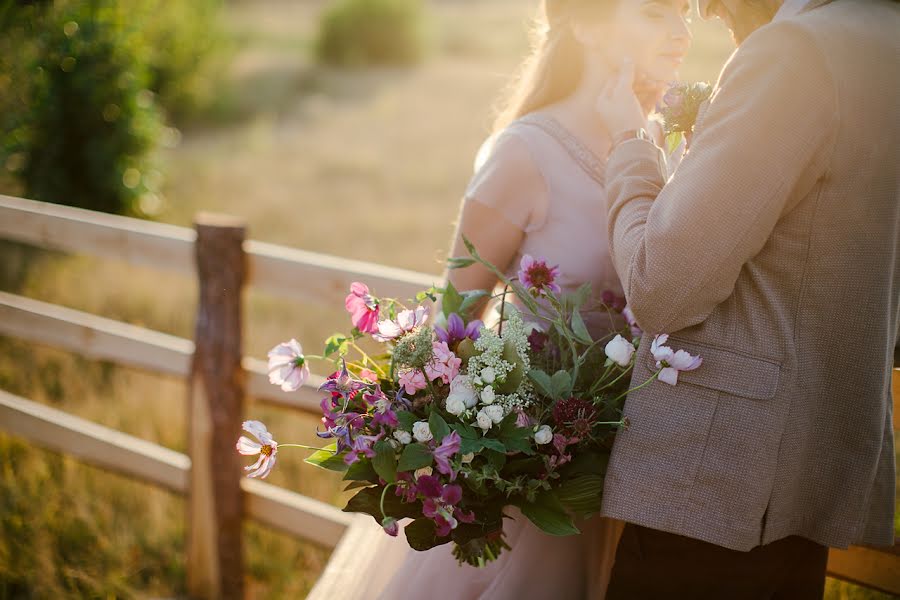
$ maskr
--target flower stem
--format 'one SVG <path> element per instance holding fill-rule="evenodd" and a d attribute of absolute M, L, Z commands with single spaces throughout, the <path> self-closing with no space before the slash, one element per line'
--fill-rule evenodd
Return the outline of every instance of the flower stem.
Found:
<path fill-rule="evenodd" d="M 398 482 L 391 482 L 387 484 L 382 492 L 380 502 L 380 509 L 383 518 L 388 518 L 384 510 L 384 504 L 387 492 L 392 486 L 396 486 Z"/>
<path fill-rule="evenodd" d="M 662 370 L 661 368 L 651 377 L 648 380 L 636 387 L 628 390 L 624 392 L 611 401 L 615 402 L 624 397 L 629 393 L 636 391 L 644 387 L 656 379 L 657 379 Z"/>
<path fill-rule="evenodd" d="M 384 371 L 374 360 L 369 357 L 367 353 L 360 348 L 355 342 L 351 342 L 352 347 L 361 354 L 365 362 L 364 364 L 369 363 L 376 369 L 378 373 L 382 378 L 386 377 L 386 373 Z"/>

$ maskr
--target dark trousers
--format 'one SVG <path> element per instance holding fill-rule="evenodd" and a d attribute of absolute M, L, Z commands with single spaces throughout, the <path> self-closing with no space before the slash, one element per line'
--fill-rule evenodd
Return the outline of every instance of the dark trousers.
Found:
<path fill-rule="evenodd" d="M 795 535 L 745 552 L 735 551 L 702 541 L 629 523 L 625 527 L 619 544 L 606 600 L 680 599 L 771 600 L 819 600 L 823 597 L 828 548 Z"/>

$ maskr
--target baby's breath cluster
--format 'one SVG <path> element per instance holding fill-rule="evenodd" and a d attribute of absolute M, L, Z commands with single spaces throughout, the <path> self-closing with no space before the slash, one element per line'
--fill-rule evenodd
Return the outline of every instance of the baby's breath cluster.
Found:
<path fill-rule="evenodd" d="M 480 404 L 485 406 L 498 405 L 502 408 L 502 418 L 515 408 L 527 406 L 531 399 L 531 387 L 526 375 L 530 368 L 528 339 L 525 325 L 520 315 L 515 311 L 503 325 L 502 336 L 486 328 L 482 328 L 480 338 L 474 343 L 478 353 L 469 360 L 468 373 Z"/>

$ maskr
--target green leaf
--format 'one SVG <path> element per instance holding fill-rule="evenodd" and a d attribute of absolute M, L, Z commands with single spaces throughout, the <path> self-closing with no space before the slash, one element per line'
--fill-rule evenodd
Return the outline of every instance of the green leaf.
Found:
<path fill-rule="evenodd" d="M 672 155 L 673 153 L 682 142 L 684 138 L 683 132 L 676 132 L 670 133 L 665 137 L 666 147 L 666 151 L 667 155 Z"/>
<path fill-rule="evenodd" d="M 352 512 L 368 514 L 374 518 L 380 524 L 383 517 L 381 510 L 382 486 L 363 488 L 348 501 L 347 505 L 341 510 L 345 512 Z M 406 503 L 389 490 L 384 497 L 384 514 L 396 518 L 414 518 L 421 515 L 421 503 Z"/>
<path fill-rule="evenodd" d="M 590 334 L 587 329 L 580 311 L 576 309 L 572 314 L 571 325 L 576 340 L 586 345 L 591 345 L 593 341 Z"/>
<path fill-rule="evenodd" d="M 406 525 L 404 529 L 407 540 L 411 548 L 418 551 L 424 551 L 449 542 L 451 537 L 437 538 L 435 523 L 430 519 L 422 517 L 417 519 Z"/>
<path fill-rule="evenodd" d="M 326 357 L 330 356 L 336 352 L 341 356 L 346 355 L 349 350 L 349 338 L 342 334 L 334 334 L 326 339 L 323 355 Z"/>
<path fill-rule="evenodd" d="M 592 287 L 590 282 L 581 285 L 571 296 L 572 306 L 573 310 L 578 310 L 587 302 L 591 295 Z"/>
<path fill-rule="evenodd" d="M 568 397 L 571 393 L 572 383 L 570 374 L 564 370 L 558 370 L 551 378 L 551 388 L 553 391 L 552 397 L 556 399 L 563 399 Z"/>
<path fill-rule="evenodd" d="M 365 481 L 351 481 L 344 489 L 345 492 L 350 491 L 355 489 L 371 487 L 373 482 Z"/>
<path fill-rule="evenodd" d="M 465 423 L 456 423 L 450 426 L 450 428 L 458 433 L 462 439 L 478 439 L 479 435 L 475 428 Z"/>
<path fill-rule="evenodd" d="M 475 259 L 468 258 L 456 257 L 452 257 L 447 260 L 448 269 L 456 269 L 465 268 L 470 266 L 476 263 Z"/>
<path fill-rule="evenodd" d="M 489 449 L 486 453 L 487 458 L 493 466 L 498 472 L 503 469 L 507 461 L 507 457 L 504 451 L 496 451 Z"/>
<path fill-rule="evenodd" d="M 564 507 L 573 512 L 584 514 L 599 512 L 604 484 L 604 477 L 597 475 L 583 475 L 566 481 L 556 489 L 556 496 Z"/>
<path fill-rule="evenodd" d="M 516 422 L 516 413 L 511 413 L 500 423 L 499 432 L 500 439 L 503 443 L 507 452 L 513 453 L 520 452 L 529 455 L 534 453 L 531 442 L 532 438 L 532 432 L 531 428 L 523 427 L 519 427 Z"/>
<path fill-rule="evenodd" d="M 326 449 L 317 451 L 303 460 L 304 462 L 321 468 L 333 471 L 342 472 L 347 471 L 349 467 L 344 461 L 342 455 L 336 455 L 336 442 L 326 446 Z"/>
<path fill-rule="evenodd" d="M 470 316 L 469 313 L 474 306 L 482 299 L 490 295 L 486 290 L 474 290 L 472 291 L 463 292 L 463 301 L 458 311 L 461 316 L 466 317 Z"/>
<path fill-rule="evenodd" d="M 463 298 L 455 288 L 452 283 L 448 282 L 444 290 L 442 298 L 442 311 L 445 317 L 449 318 L 450 314 L 454 313 L 458 313 L 463 302 Z"/>
<path fill-rule="evenodd" d="M 376 443 L 374 447 L 376 454 L 372 459 L 372 466 L 376 473 L 384 480 L 389 483 L 396 481 L 397 465 L 397 459 L 393 447 L 386 441 L 383 440 Z"/>
<path fill-rule="evenodd" d="M 486 438 L 479 439 L 481 447 L 496 451 L 496 452 L 505 453 L 507 449 L 503 442 L 497 439 L 484 437 Z"/>
<path fill-rule="evenodd" d="M 433 456 L 429 448 L 423 444 L 417 443 L 411 443 L 406 446 L 401 454 L 397 468 L 400 471 L 406 472 L 432 465 Z"/>
<path fill-rule="evenodd" d="M 411 433 L 414 423 L 418 421 L 416 415 L 411 412 L 407 411 L 400 411 L 396 413 L 399 424 L 398 428 Z"/>
<path fill-rule="evenodd" d="M 359 460 L 351 465 L 343 477 L 344 480 L 365 481 L 372 483 L 378 483 L 378 476 L 369 460 Z"/>
<path fill-rule="evenodd" d="M 550 376 L 544 371 L 537 369 L 532 369 L 528 372 L 528 376 L 538 389 L 538 391 L 543 395 L 552 398 L 554 397 L 553 386 Z"/>
<path fill-rule="evenodd" d="M 437 410 L 432 410 L 428 421 L 430 430 L 436 443 L 440 443 L 446 435 L 450 433 L 450 428 L 446 422 L 438 412 Z"/>
<path fill-rule="evenodd" d="M 535 502 L 531 503 L 525 502 L 520 505 L 520 510 L 533 524 L 546 533 L 556 536 L 574 535 L 581 532 L 575 526 L 559 500 L 552 492 L 542 492 L 536 498 Z"/>

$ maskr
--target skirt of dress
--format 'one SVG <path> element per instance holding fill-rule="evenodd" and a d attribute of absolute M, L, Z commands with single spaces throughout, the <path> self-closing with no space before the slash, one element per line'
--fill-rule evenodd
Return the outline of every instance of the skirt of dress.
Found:
<path fill-rule="evenodd" d="M 515 510 L 510 510 L 513 519 L 505 523 L 507 543 L 513 548 L 483 568 L 460 565 L 452 555 L 452 546 L 448 544 L 423 552 L 410 550 L 402 535 L 390 539 L 370 517 L 355 522 L 333 555 L 325 572 L 308 598 L 313 600 L 338 598 L 350 600 L 411 600 L 426 597 L 442 600 L 541 600 L 546 599 L 603 600 L 614 560 L 616 548 L 623 526 L 621 522 L 599 517 L 580 523 L 581 535 L 561 537 L 546 535 Z"/>

